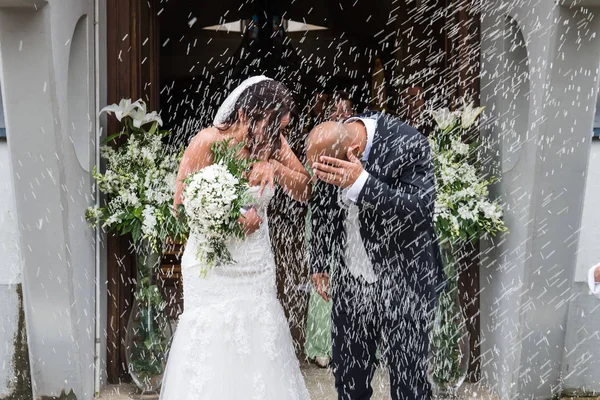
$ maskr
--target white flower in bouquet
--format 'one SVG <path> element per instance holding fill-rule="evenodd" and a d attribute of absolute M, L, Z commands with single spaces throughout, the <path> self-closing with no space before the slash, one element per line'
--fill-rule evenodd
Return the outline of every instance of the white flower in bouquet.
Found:
<path fill-rule="evenodd" d="M 199 240 L 197 257 L 199 261 L 210 266 L 231 261 L 225 244 L 233 232 L 237 221 L 239 210 L 235 210 L 236 200 L 240 197 L 238 188 L 241 181 L 231 173 L 224 164 L 212 164 L 195 173 L 191 174 L 186 180 L 186 184 L 183 194 L 183 202 L 188 220 L 189 229 L 203 240 Z"/>
<path fill-rule="evenodd" d="M 156 122 L 158 126 L 162 126 L 163 124 L 162 120 L 156 111 L 153 111 L 149 113 L 147 111 L 146 103 L 140 100 L 139 105 L 135 110 L 131 112 L 131 116 L 133 119 L 133 126 L 136 128 L 140 128 L 141 126 L 149 123 Z"/>
<path fill-rule="evenodd" d="M 472 165 L 466 162 L 460 164 L 457 170 L 457 174 L 463 182 L 470 184 L 475 184 L 481 180 L 478 176 L 476 168 Z"/>
<path fill-rule="evenodd" d="M 446 165 L 443 169 L 440 170 L 440 174 L 442 179 L 442 184 L 447 185 L 452 183 L 457 177 L 457 171 L 454 167 L 450 165 Z"/>
<path fill-rule="evenodd" d="M 452 142 L 452 149 L 456 154 L 463 155 L 467 155 L 469 152 L 469 145 L 458 140 L 456 140 Z"/>
<path fill-rule="evenodd" d="M 497 220 L 501 218 L 502 216 L 502 211 L 498 204 L 487 201 L 482 201 L 478 204 L 480 209 L 484 214 L 485 218 L 492 220 Z"/>
<path fill-rule="evenodd" d="M 157 235 L 156 229 L 157 225 L 157 219 L 155 215 L 156 209 L 150 205 L 146 205 L 142 213 L 143 220 L 142 227 L 142 231 L 144 235 L 149 236 L 153 236 Z"/>
<path fill-rule="evenodd" d="M 120 193 L 122 199 L 125 204 L 130 206 L 137 207 L 141 206 L 141 203 L 136 193 L 132 192 L 130 187 L 126 189 L 122 189 Z"/>
<path fill-rule="evenodd" d="M 475 220 L 476 218 L 476 213 L 467 205 L 462 204 L 464 205 L 459 206 L 458 209 L 458 214 L 462 219 L 467 220 Z"/>
<path fill-rule="evenodd" d="M 153 111 L 153 112 L 145 114 L 139 113 L 140 114 L 135 114 L 135 117 L 133 123 L 136 128 L 140 128 L 143 125 L 148 123 L 157 122 L 158 126 L 162 126 L 163 124 L 161 117 L 155 112 L 157 111 Z"/>
<path fill-rule="evenodd" d="M 90 207 L 89 207 L 87 211 L 88 213 L 89 219 L 94 221 L 98 221 L 102 218 L 103 214 L 103 211 L 99 206 L 95 205 Z"/>
<path fill-rule="evenodd" d="M 147 107 L 144 101 L 140 99 L 134 102 L 129 99 L 123 99 L 117 104 L 113 104 L 105 107 L 99 112 L 102 113 L 107 112 L 110 116 L 113 112 L 120 123 L 125 117 L 131 117 L 133 126 L 138 129 L 147 124 L 156 122 L 158 126 L 162 126 L 163 124 L 162 120 L 156 111 L 147 112 Z"/>
<path fill-rule="evenodd" d="M 103 227 L 109 227 L 113 225 L 119 224 L 123 222 L 122 214 L 116 213 L 115 214 L 109 215 L 106 219 L 103 225 Z"/>
<path fill-rule="evenodd" d="M 471 186 L 466 187 L 466 188 L 459 190 L 456 192 L 452 194 L 452 201 L 457 202 L 462 200 L 466 200 L 472 198 L 476 196 L 476 192 L 474 188 Z"/>
<path fill-rule="evenodd" d="M 213 164 L 191 175 L 183 193 L 183 203 L 190 221 L 189 224 L 191 229 L 204 234 L 215 227 L 228 222 L 223 220 L 229 213 L 230 208 L 236 197 L 235 185 L 239 182 L 223 165 L 217 164 Z"/>

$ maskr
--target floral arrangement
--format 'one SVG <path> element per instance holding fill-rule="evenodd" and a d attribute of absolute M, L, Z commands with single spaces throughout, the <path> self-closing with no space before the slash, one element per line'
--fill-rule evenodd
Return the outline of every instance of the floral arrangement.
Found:
<path fill-rule="evenodd" d="M 177 169 L 182 153 L 165 144 L 163 140 L 171 132 L 157 129 L 162 125 L 162 121 L 156 112 L 147 112 L 145 103 L 141 100 L 132 103 L 130 99 L 124 99 L 120 103 L 105 107 L 101 112 L 113 113 L 124 126 L 122 131 L 108 137 L 101 148 L 101 157 L 106 160 L 106 173 L 100 173 L 94 166 L 93 175 L 100 190 L 108 196 L 107 204 L 101 207 L 97 206 L 89 207 L 86 212 L 86 219 L 93 224 L 98 224 L 121 235 L 131 233 L 134 243 L 139 244 L 143 240 L 149 241 L 152 251 L 159 251 L 159 245 L 163 243 L 168 235 L 175 238 L 184 234 L 181 226 L 171 213 Z M 117 150 L 106 144 L 123 135 L 127 136 L 126 141 Z"/>
<path fill-rule="evenodd" d="M 100 111 L 114 114 L 123 126 L 122 130 L 108 137 L 100 148 L 102 157 L 106 162 L 106 169 L 103 174 L 94 166 L 93 175 L 99 188 L 107 197 L 105 205 L 89 207 L 86 211 L 86 218 L 91 225 L 98 225 L 120 235 L 131 234 L 136 252 L 137 272 L 135 302 L 129 318 L 126 337 L 127 345 L 126 355 L 129 371 L 134 381 L 143 390 L 153 390 L 159 385 L 170 338 L 168 321 L 162 312 L 166 304 L 153 278 L 160 264 L 160 255 L 167 236 L 179 241 L 186 235 L 186 226 L 173 215 L 172 208 L 177 169 L 183 152 L 165 144 L 165 137 L 171 135 L 169 131 L 159 129 L 162 125 L 162 120 L 156 112 L 148 112 L 145 103 L 141 100 L 133 102 L 129 99 L 123 99 L 118 103 L 106 107 Z M 116 150 L 107 144 L 123 136 L 127 138 Z"/>
<path fill-rule="evenodd" d="M 480 173 L 479 158 L 479 144 L 476 140 L 466 144 L 471 128 L 485 107 L 476 107 L 463 101 L 462 110 L 452 111 L 445 107 L 431 112 L 437 125 L 435 131 L 429 138 L 434 164 L 434 170 L 437 186 L 434 218 L 436 231 L 440 244 L 444 270 L 446 277 L 446 285 L 438 300 L 433 328 L 431 332 L 432 356 L 430 364 L 430 378 L 439 393 L 455 393 L 466 377 L 470 355 L 468 334 L 459 299 L 457 263 L 461 244 L 477 239 L 482 233 L 492 235 L 508 231 L 502 219 L 503 213 L 501 205 L 496 201 L 490 200 L 488 186 L 495 181 L 494 177 L 484 179 Z"/>
<path fill-rule="evenodd" d="M 214 143 L 211 147 L 214 157 L 213 164 L 189 175 L 185 180 L 185 188 L 183 192 L 183 205 L 190 231 L 199 238 L 198 248 L 196 257 L 203 264 L 211 268 L 217 265 L 229 263 L 233 261 L 227 247 L 227 241 L 231 236 L 242 238 L 244 234 L 237 220 L 241 215 L 241 209 L 250 201 L 245 173 L 249 170 L 252 161 L 240 158 L 238 154 L 242 147 L 243 143 L 231 147 L 228 141 Z M 207 270 L 200 271 L 205 274 Z"/>
<path fill-rule="evenodd" d="M 475 240 L 482 233 L 494 235 L 498 232 L 506 232 L 506 228 L 502 219 L 503 213 L 499 202 L 489 200 L 488 186 L 494 182 L 496 178 L 483 179 L 479 171 L 478 142 L 464 143 L 464 138 L 484 108 L 464 104 L 462 110 L 454 111 L 444 108 L 432 112 L 437 127 L 435 133 L 429 137 L 430 146 L 433 154 L 437 187 L 434 218 L 437 233 L 440 241 L 450 240 L 451 242 Z"/>

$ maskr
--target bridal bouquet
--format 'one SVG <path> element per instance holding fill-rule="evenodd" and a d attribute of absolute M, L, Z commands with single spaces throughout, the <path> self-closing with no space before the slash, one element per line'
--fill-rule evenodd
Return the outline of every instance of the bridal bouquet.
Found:
<path fill-rule="evenodd" d="M 243 145 L 229 146 L 229 141 L 214 143 L 211 148 L 214 155 L 214 163 L 188 176 L 184 181 L 186 185 L 183 194 L 183 205 L 191 234 L 195 234 L 199 241 L 196 257 L 202 264 L 211 268 L 217 265 L 229 263 L 233 261 L 227 247 L 227 242 L 230 237 L 244 238 L 244 233 L 237 221 L 241 214 L 241 210 L 244 205 L 248 204 L 250 199 L 245 174 L 249 169 L 252 160 L 241 159 L 237 154 Z M 202 273 L 208 272 L 203 268 Z"/>

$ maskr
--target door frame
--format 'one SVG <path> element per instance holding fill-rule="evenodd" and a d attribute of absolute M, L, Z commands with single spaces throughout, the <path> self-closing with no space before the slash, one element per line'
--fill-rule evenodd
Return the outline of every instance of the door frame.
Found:
<path fill-rule="evenodd" d="M 156 0 L 106 0 L 107 34 L 107 103 L 118 103 L 121 98 L 143 99 L 152 111 L 159 107 L 159 70 L 158 55 L 159 51 Z M 130 381 L 125 359 L 125 336 L 128 319 L 133 302 L 136 276 L 135 258 L 132 254 L 130 244 L 130 235 L 119 237 L 109 233 L 107 240 L 107 366 L 108 383 L 118 383 L 122 381 Z M 108 132 L 117 132 L 120 128 L 115 118 L 109 118 L 108 123 Z M 120 139 L 114 146 L 120 146 L 124 139 Z"/>
<path fill-rule="evenodd" d="M 107 103 L 116 103 L 122 98 L 143 99 L 153 111 L 159 108 L 159 28 L 157 12 L 158 0 L 106 0 L 107 34 Z M 136 274 L 135 259 L 131 254 L 129 236 L 119 237 L 109 234 L 107 238 L 107 335 L 107 371 L 109 384 L 130 380 L 125 361 L 125 333 L 130 309 L 132 305 Z M 444 74 L 451 104 L 457 106 L 461 96 L 468 95 L 478 106 L 480 89 L 479 81 L 480 16 L 468 9 L 466 5 L 455 0 L 440 0 L 445 6 L 445 21 L 443 25 L 445 40 Z M 466 248 L 459 280 L 462 306 L 466 313 L 471 345 L 471 360 L 469 380 L 476 381 L 480 379 L 480 349 L 479 295 L 480 291 L 478 244 Z M 118 122 L 111 118 L 108 122 L 108 132 L 114 132 L 119 129 Z"/>

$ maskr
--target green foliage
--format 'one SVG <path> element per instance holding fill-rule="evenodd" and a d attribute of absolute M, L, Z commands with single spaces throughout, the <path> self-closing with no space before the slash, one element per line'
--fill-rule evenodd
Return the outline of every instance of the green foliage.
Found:
<path fill-rule="evenodd" d="M 132 117 L 126 116 L 122 118 L 123 130 L 108 137 L 103 143 L 110 143 L 124 135 L 127 140 L 116 149 L 105 145 L 101 148 L 102 158 L 106 160 L 106 173 L 100 173 L 95 165 L 92 174 L 101 192 L 106 195 L 106 205 L 90 207 L 86 210 L 85 216 L 91 227 L 98 225 L 121 236 L 131 234 L 133 242 L 138 244 L 144 239 L 148 239 L 155 251 L 159 251 L 168 236 L 177 241 L 186 238 L 186 226 L 172 213 L 172 207 L 176 172 L 184 149 L 171 147 L 163 142 L 163 138 L 171 134 L 168 130 L 158 130 L 158 122 L 153 122 L 147 130 L 145 125 L 135 128 Z"/>
<path fill-rule="evenodd" d="M 137 249 L 137 277 L 135 298 L 138 306 L 136 315 L 132 315 L 133 319 L 133 335 L 130 352 L 129 367 L 146 385 L 151 386 L 148 381 L 162 374 L 163 366 L 170 343 L 170 337 L 164 334 L 169 330 L 167 326 L 168 320 L 163 314 L 166 304 L 158 287 L 153 281 L 156 271 L 160 264 L 160 256 L 152 251 L 151 245 L 143 239 Z"/>
<path fill-rule="evenodd" d="M 498 201 L 490 199 L 488 187 L 496 181 L 496 177 L 483 178 L 480 151 L 481 142 L 477 139 L 476 130 L 471 126 L 483 108 L 465 107 L 462 112 L 456 111 L 452 112 L 445 108 L 432 112 L 437 125 L 433 134 L 428 137 L 433 158 L 436 183 L 435 228 L 440 241 L 461 242 L 468 242 L 476 240 L 483 234 L 494 235 L 508 231 L 502 219 L 503 214 L 502 207 Z"/>
<path fill-rule="evenodd" d="M 430 377 L 437 387 L 452 389 L 457 387 L 465 377 L 468 366 L 468 339 L 464 331 L 465 327 L 459 300 L 458 279 L 454 249 L 447 241 L 441 245 L 444 270 L 446 278 L 446 287 L 439 297 L 435 315 L 434 325 L 430 335 L 433 356 L 430 362 Z"/>
<path fill-rule="evenodd" d="M 234 145 L 231 143 L 231 139 L 228 140 L 215 142 L 211 146 L 211 150 L 213 154 L 215 164 L 223 164 L 231 174 L 239 179 L 241 184 L 247 184 L 248 180 L 245 178 L 245 174 L 249 171 L 251 164 L 258 160 L 240 157 L 240 153 L 246 143 L 241 142 Z"/>

